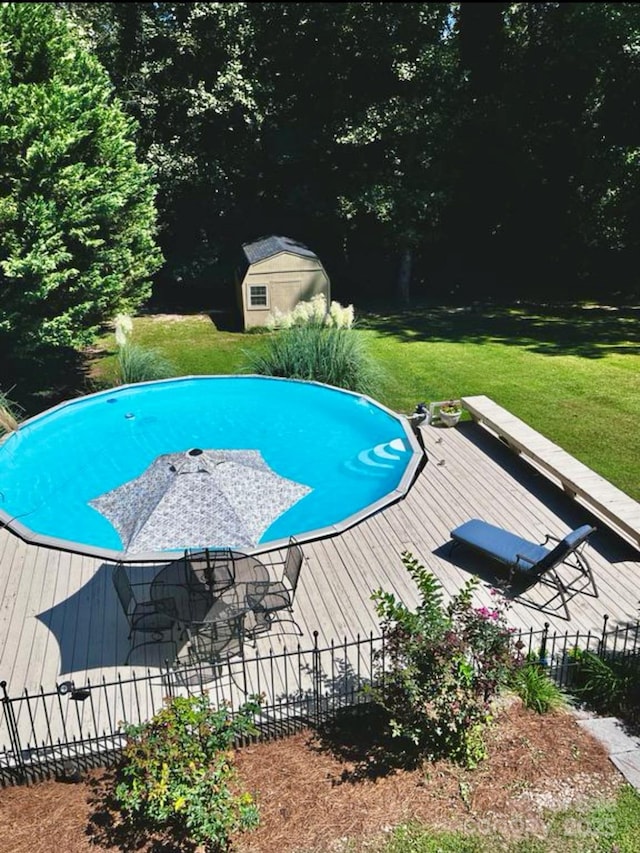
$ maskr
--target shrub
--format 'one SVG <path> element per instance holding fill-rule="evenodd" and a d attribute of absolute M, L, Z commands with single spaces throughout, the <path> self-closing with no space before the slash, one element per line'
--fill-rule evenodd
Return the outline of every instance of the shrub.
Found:
<path fill-rule="evenodd" d="M 418 587 L 420 602 L 415 611 L 411 611 L 391 593 L 377 590 L 372 595 L 385 637 L 384 651 L 378 657 L 377 685 L 372 689 L 373 697 L 389 712 L 392 735 L 407 738 L 428 758 L 448 757 L 470 767 L 475 766 L 485 755 L 483 731 L 490 718 L 490 702 L 501 686 L 508 683 L 515 661 L 511 649 L 511 631 L 506 624 L 504 602 L 492 608 L 472 607 L 472 593 L 478 583 L 477 578 L 471 578 L 445 608 L 443 602 L 442 589 L 437 579 L 407 551 L 402 556 L 403 563 Z"/>
<path fill-rule="evenodd" d="M 361 393 L 372 393 L 380 378 L 380 371 L 366 351 L 359 333 L 355 330 L 313 325 L 293 327 L 274 334 L 269 341 L 265 353 L 250 353 L 247 364 L 248 372 L 265 375 L 318 381 Z"/>
<path fill-rule="evenodd" d="M 115 797 L 126 823 L 144 833 L 169 831 L 178 840 L 203 845 L 206 850 L 225 849 L 232 834 L 252 828 L 258 824 L 257 808 L 250 794 L 237 792 L 237 779 L 233 765 L 231 748 L 238 737 L 256 732 L 252 721 L 260 706 L 255 696 L 232 717 L 227 708 L 213 709 L 206 695 L 172 698 L 149 722 L 125 727 L 128 743 L 116 775 Z"/>
<path fill-rule="evenodd" d="M 1 262 L 0 341 L 15 352 L 47 354 L 50 348 L 81 347 L 91 342 L 104 321 L 120 310 L 130 310 L 144 301 L 151 292 L 151 278 L 163 262 L 155 242 L 156 214 L 150 166 L 136 159 L 137 126 L 122 106 L 107 73 L 73 27 L 66 12 L 49 3 L 1 3 L 0 8 L 0 168 L 2 179 L 0 211 L 0 256 Z"/>
<path fill-rule="evenodd" d="M 521 699 L 526 708 L 533 710 L 540 714 L 544 714 L 562 707 L 566 704 L 565 696 L 562 691 L 551 678 L 539 662 L 530 660 L 525 662 L 514 670 L 511 683 L 512 688 Z"/>
<path fill-rule="evenodd" d="M 640 721 L 640 696 L 639 692 L 640 660 L 637 656 L 613 657 L 608 660 L 604 660 L 591 651 L 575 649 L 572 653 L 574 668 L 571 690 L 578 697 L 590 705 L 599 712 L 620 715 L 629 722 L 636 723 Z"/>

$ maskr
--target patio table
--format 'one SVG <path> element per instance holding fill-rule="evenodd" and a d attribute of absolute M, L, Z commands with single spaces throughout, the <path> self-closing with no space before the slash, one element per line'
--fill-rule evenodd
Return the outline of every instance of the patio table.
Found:
<path fill-rule="evenodd" d="M 213 621 L 228 619 L 248 613 L 254 603 L 254 596 L 247 596 L 247 585 L 252 582 L 269 582 L 268 568 L 255 557 L 232 551 L 228 553 L 228 565 L 224 567 L 219 559 L 215 564 L 213 570 L 203 561 L 190 562 L 188 555 L 167 565 L 159 572 L 151 583 L 150 598 L 158 603 L 169 598 L 174 601 L 178 622 L 188 629 Z M 232 581 L 220 592 L 219 579 L 225 568 Z"/>

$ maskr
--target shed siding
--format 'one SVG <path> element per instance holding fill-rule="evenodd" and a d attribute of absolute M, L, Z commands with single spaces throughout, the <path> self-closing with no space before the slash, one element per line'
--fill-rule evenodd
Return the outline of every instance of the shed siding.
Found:
<path fill-rule="evenodd" d="M 329 279 L 319 259 L 298 256 L 284 252 L 252 264 L 246 271 L 239 288 L 239 294 L 245 328 L 262 327 L 266 325 L 270 313 L 276 310 L 285 313 L 291 312 L 300 301 L 307 301 L 319 294 L 325 294 L 328 303 L 330 299 Z M 254 285 L 266 285 L 268 289 L 267 306 L 250 307 L 250 287 Z"/>

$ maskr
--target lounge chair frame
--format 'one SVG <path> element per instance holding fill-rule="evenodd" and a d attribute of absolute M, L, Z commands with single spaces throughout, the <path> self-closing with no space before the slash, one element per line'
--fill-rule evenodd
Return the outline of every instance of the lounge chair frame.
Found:
<path fill-rule="evenodd" d="M 575 594 L 584 593 L 597 598 L 599 594 L 591 566 L 583 552 L 584 547 L 589 537 L 596 531 L 591 525 L 584 525 L 569 533 L 562 539 L 547 533 L 543 542 L 539 544 L 524 539 L 503 529 L 476 518 L 451 531 L 452 549 L 459 545 L 464 545 L 507 567 L 509 571 L 507 591 L 511 592 L 523 581 L 525 590 L 539 583 L 552 587 L 557 592 L 545 605 L 550 605 L 559 597 L 566 620 L 570 619 L 568 602 Z M 578 572 L 577 578 L 568 584 L 562 581 L 557 570 L 563 564 Z M 551 542 L 557 543 L 551 548 L 545 547 Z M 495 548 L 489 543 L 493 539 Z"/>

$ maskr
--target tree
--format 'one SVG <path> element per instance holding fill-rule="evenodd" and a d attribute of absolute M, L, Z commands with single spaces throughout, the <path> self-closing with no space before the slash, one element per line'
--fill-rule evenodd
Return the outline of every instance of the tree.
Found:
<path fill-rule="evenodd" d="M 448 4 L 295 3 L 67 4 L 65 8 L 84 23 L 124 102 L 141 123 L 140 143 L 158 174 L 167 275 L 188 283 L 206 277 L 208 294 L 215 288 L 210 279 L 225 248 L 266 232 L 289 233 L 336 258 L 351 235 L 361 234 L 371 246 L 381 234 L 385 252 L 402 260 L 401 290 L 408 297 L 411 252 L 438 224 L 449 171 L 441 166 L 456 108 L 454 45 L 447 37 Z"/>
<path fill-rule="evenodd" d="M 450 234 L 457 224 L 455 249 L 467 259 L 466 294 L 480 296 L 490 288 L 511 296 L 582 297 L 617 291 L 637 280 L 638 238 L 639 125 L 637 105 L 640 68 L 638 46 L 640 15 L 634 3 L 541 3 L 485 4 L 460 3 L 455 24 L 466 82 L 457 146 L 458 166 L 448 221 Z M 484 266 L 493 280 L 482 281 L 479 272 Z"/>
<path fill-rule="evenodd" d="M 638 5 L 629 3 L 236 3 L 60 3 L 66 15 L 80 22 L 130 114 L 139 122 L 138 147 L 158 178 L 162 246 L 168 261 L 161 276 L 181 298 L 190 284 L 206 283 L 207 300 L 233 297 L 232 277 L 221 261 L 242 242 L 266 233 L 286 233 L 311 245 L 328 265 L 337 296 L 351 301 L 361 280 L 361 294 L 389 297 L 393 288 L 406 304 L 412 284 L 429 277 L 429 295 L 455 291 L 466 298 L 568 295 L 568 282 L 584 295 L 587 276 L 606 293 L 614 265 L 634 288 L 640 249 L 638 84 L 640 73 Z"/>
<path fill-rule="evenodd" d="M 238 229 L 245 240 L 255 236 L 246 212 L 255 208 L 259 190 L 254 179 L 261 165 L 257 142 L 261 119 L 254 91 L 259 78 L 249 4 L 243 3 L 63 3 L 66 14 L 81 24 L 97 55 L 107 69 L 127 110 L 139 123 L 138 143 L 158 182 L 158 206 L 162 224 L 160 240 L 166 262 L 162 276 L 176 292 L 205 281 L 209 294 L 225 246 L 232 242 L 238 249 Z"/>
<path fill-rule="evenodd" d="M 77 347 L 91 341 L 100 324 L 120 311 L 129 312 L 149 295 L 149 278 L 161 265 L 161 255 L 154 242 L 155 224 L 154 190 L 149 169 L 136 160 L 133 121 L 125 116 L 104 69 L 84 46 L 77 33 L 52 4 L 7 4 L 0 5 L 0 342 L 26 353 L 48 347 Z"/>
<path fill-rule="evenodd" d="M 353 18 L 343 30 L 355 41 L 356 49 L 344 53 L 350 58 L 348 80 L 350 97 L 344 100 L 336 137 L 337 143 L 348 149 L 352 167 L 343 171 L 340 211 L 345 221 L 367 217 L 378 223 L 385 245 L 398 259 L 396 293 L 402 305 L 409 305 L 413 255 L 418 246 L 437 233 L 443 209 L 446 205 L 449 170 L 446 166 L 456 122 L 460 87 L 455 59 L 456 49 L 448 31 L 449 8 L 447 4 L 346 4 Z"/>

